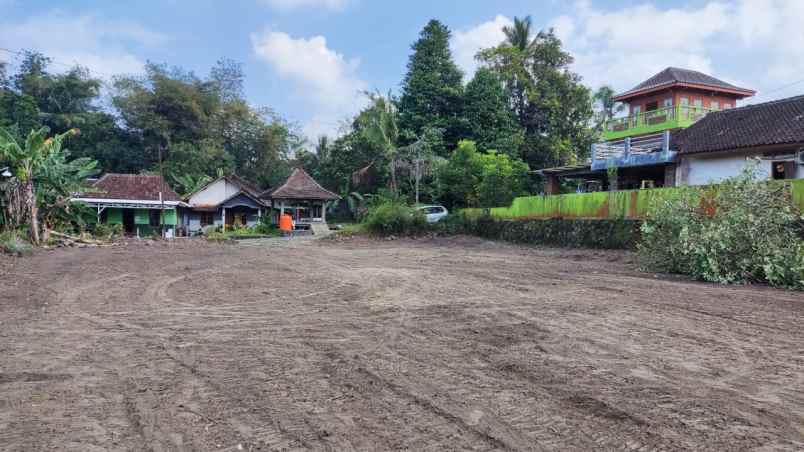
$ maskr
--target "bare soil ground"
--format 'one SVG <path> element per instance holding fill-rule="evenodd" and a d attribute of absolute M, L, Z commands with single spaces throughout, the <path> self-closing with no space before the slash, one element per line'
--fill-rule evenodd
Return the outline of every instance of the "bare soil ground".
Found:
<path fill-rule="evenodd" d="M 393 450 L 800 450 L 804 448 L 804 304 L 803 294 L 763 288 L 713 286 L 636 272 L 629 253 L 524 248 L 467 238 L 448 239 L 261 242 L 248 245 L 212 245 L 198 240 L 167 245 L 61 250 L 0 262 L 0 448 L 6 450 Z"/>

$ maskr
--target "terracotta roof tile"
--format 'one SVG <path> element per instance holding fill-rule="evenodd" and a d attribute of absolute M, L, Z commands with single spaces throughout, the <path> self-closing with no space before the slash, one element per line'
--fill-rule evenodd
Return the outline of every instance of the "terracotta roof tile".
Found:
<path fill-rule="evenodd" d="M 162 191 L 162 201 L 180 201 L 180 197 L 172 190 L 160 175 L 145 175 L 127 174 L 108 173 L 91 184 L 98 191 L 90 190 L 82 193 L 78 196 L 105 199 L 138 200 L 159 201 L 159 192 Z"/>
<path fill-rule="evenodd" d="M 761 146 L 804 143 L 804 95 L 710 113 L 688 128 L 679 133 L 678 140 L 681 154 L 721 151 Z"/>

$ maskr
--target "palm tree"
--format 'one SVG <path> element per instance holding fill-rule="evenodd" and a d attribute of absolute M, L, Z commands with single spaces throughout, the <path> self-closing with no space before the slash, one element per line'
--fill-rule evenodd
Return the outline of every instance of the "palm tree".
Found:
<path fill-rule="evenodd" d="M 365 111 L 361 118 L 363 123 L 362 133 L 368 141 L 375 144 L 382 150 L 388 165 L 391 181 L 391 189 L 395 196 L 397 192 L 396 163 L 398 154 L 397 147 L 399 136 L 399 129 L 397 123 L 397 111 L 390 99 L 390 95 L 386 97 L 378 93 L 366 93 L 373 105 Z"/>
<path fill-rule="evenodd" d="M 532 28 L 532 20 L 530 16 L 527 16 L 523 18 L 514 17 L 514 22 L 512 26 L 504 26 L 503 29 L 508 44 L 522 52 L 530 50 L 533 46 L 534 40 L 531 36 Z"/>
<path fill-rule="evenodd" d="M 595 92 L 593 96 L 594 101 L 598 103 L 600 107 L 599 115 L 600 115 L 599 123 L 602 124 L 611 119 L 618 113 L 622 112 L 626 108 L 624 104 L 614 101 L 615 92 L 611 87 L 604 85 Z"/>
<path fill-rule="evenodd" d="M 40 244 L 37 198 L 34 183 L 34 176 L 48 161 L 51 156 L 61 151 L 63 141 L 66 137 L 74 135 L 78 132 L 77 129 L 71 129 L 64 133 L 56 135 L 51 138 L 46 138 L 49 131 L 49 127 L 43 127 L 38 130 L 31 130 L 24 144 L 19 143 L 15 137 L 8 130 L 0 129 L 0 160 L 7 160 L 13 169 L 16 177 L 22 185 L 23 205 L 28 212 L 30 219 L 30 231 L 32 243 L 36 245 Z"/>

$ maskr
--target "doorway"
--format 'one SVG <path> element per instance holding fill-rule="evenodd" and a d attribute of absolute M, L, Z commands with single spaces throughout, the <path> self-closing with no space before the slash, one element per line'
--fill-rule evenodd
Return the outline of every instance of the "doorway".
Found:
<path fill-rule="evenodd" d="M 134 209 L 122 209 L 122 219 L 124 232 L 129 235 L 134 234 L 135 230 L 134 213 Z"/>

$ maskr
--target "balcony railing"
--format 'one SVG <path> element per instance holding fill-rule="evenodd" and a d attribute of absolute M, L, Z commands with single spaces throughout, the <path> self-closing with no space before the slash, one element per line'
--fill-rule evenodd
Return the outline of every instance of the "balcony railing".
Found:
<path fill-rule="evenodd" d="M 607 141 L 620 139 L 625 137 L 659 132 L 664 130 L 688 127 L 713 110 L 701 107 L 680 106 L 666 107 L 621 118 L 615 118 L 608 121 L 604 126 L 603 139 Z"/>
<path fill-rule="evenodd" d="M 653 165 L 671 162 L 675 160 L 675 153 L 670 148 L 670 132 L 666 130 L 658 133 L 596 143 L 592 145 L 592 161 L 591 166 L 593 170 L 607 169 L 609 166 L 622 167 Z"/>

